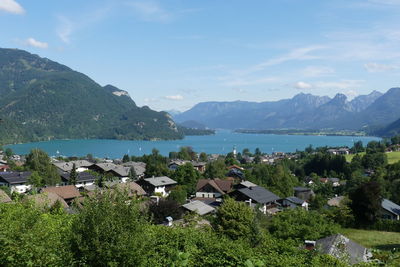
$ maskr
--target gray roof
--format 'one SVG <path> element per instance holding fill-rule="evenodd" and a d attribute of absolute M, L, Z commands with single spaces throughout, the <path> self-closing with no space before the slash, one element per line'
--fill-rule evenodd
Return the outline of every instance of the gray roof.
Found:
<path fill-rule="evenodd" d="M 125 177 L 129 176 L 130 168 L 131 167 L 126 167 L 121 165 L 117 165 L 113 163 L 99 163 L 95 165 L 100 168 L 105 172 L 107 172 L 111 171 L 121 177 Z"/>
<path fill-rule="evenodd" d="M 381 204 L 382 208 L 395 215 L 398 216 L 400 215 L 400 206 L 393 202 L 387 199 L 383 199 Z"/>
<path fill-rule="evenodd" d="M 14 184 L 20 184 L 27 183 L 27 180 L 28 178 L 31 174 L 31 172 L 0 172 L 0 182 L 1 180 L 11 185 Z"/>
<path fill-rule="evenodd" d="M 248 188 L 258 186 L 258 185 L 253 183 L 249 181 L 243 181 L 239 184 L 242 185 Z"/>
<path fill-rule="evenodd" d="M 177 184 L 177 182 L 170 178 L 166 176 L 161 176 L 163 177 L 155 177 L 143 179 L 147 182 L 156 187 L 161 186 L 172 185 Z"/>
<path fill-rule="evenodd" d="M 146 170 L 146 163 L 142 162 L 128 162 L 121 164 L 126 167 L 134 167 L 135 171 L 137 175 L 142 176 Z"/>
<path fill-rule="evenodd" d="M 294 191 L 301 192 L 305 192 L 313 190 L 311 188 L 303 187 L 294 187 L 294 189 L 293 187 Z"/>
<path fill-rule="evenodd" d="M 63 162 L 56 162 L 52 164 L 63 171 L 68 172 L 72 170 L 74 163 L 76 168 L 85 167 L 89 167 L 93 165 L 95 165 L 94 164 L 86 160 L 75 160 L 77 161 Z"/>
<path fill-rule="evenodd" d="M 258 186 L 255 187 L 238 189 L 237 191 L 238 191 L 258 203 L 263 204 L 276 201 L 277 200 L 281 199 L 281 198 L 268 190 L 262 187 Z"/>
<path fill-rule="evenodd" d="M 293 203 L 298 205 L 302 205 L 302 204 L 307 201 L 305 201 L 299 198 L 294 196 L 289 196 L 291 197 L 288 197 L 285 199 Z"/>
<path fill-rule="evenodd" d="M 215 208 L 212 207 L 199 200 L 196 200 L 189 203 L 183 205 L 184 208 L 190 211 L 196 212 L 196 213 L 200 215 L 204 215 L 215 211 Z"/>
<path fill-rule="evenodd" d="M 355 264 L 360 262 L 364 262 L 368 260 L 369 254 L 368 250 L 364 247 L 358 244 L 344 236 L 340 234 L 329 236 L 322 239 L 316 240 L 316 249 L 323 253 L 331 255 L 338 258 L 346 258 L 348 257 L 351 264 Z"/>

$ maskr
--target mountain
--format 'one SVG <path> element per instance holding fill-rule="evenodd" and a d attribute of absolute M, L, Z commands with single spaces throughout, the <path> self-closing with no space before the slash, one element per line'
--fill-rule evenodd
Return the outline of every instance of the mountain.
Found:
<path fill-rule="evenodd" d="M 225 102 L 205 102 L 197 104 L 191 109 L 175 116 L 176 121 L 180 122 L 193 120 L 212 128 L 243 129 L 263 130 L 272 129 L 317 129 L 350 130 L 371 129 L 385 125 L 397 119 L 400 113 L 400 105 L 396 104 L 400 102 L 400 88 L 392 88 L 384 94 L 374 91 L 367 95 L 362 95 L 355 98 L 350 102 L 344 94 L 338 94 L 332 99 L 328 97 L 301 93 L 290 99 L 286 99 L 270 102 L 247 102 L 243 101 Z"/>
<path fill-rule="evenodd" d="M 400 119 L 397 120 L 391 123 L 385 127 L 371 131 L 371 134 L 385 137 L 389 137 L 393 136 L 398 135 L 400 134 Z"/>
<path fill-rule="evenodd" d="M 88 138 L 133 139 L 173 139 L 182 138 L 182 134 L 178 130 L 174 122 L 167 113 L 154 111 L 147 107 L 138 107 L 127 92 L 110 85 L 102 87 L 87 76 L 51 60 L 34 55 L 22 50 L 12 49 L 0 49 L 0 118 L 2 122 L 0 129 L 0 142 L 9 143 L 55 139 Z"/>

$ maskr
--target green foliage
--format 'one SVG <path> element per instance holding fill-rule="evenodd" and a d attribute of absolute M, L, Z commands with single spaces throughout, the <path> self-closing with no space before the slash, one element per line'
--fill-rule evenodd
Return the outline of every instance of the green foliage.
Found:
<path fill-rule="evenodd" d="M 207 163 L 205 172 L 203 174 L 205 178 L 213 179 L 214 178 L 221 178 L 225 177 L 226 171 L 226 167 L 225 163 L 222 159 L 218 159 L 218 160 Z"/>
<path fill-rule="evenodd" d="M 237 202 L 230 198 L 226 198 L 223 204 L 217 211 L 214 227 L 218 232 L 225 235 L 230 238 L 234 240 L 241 239 L 248 239 L 254 234 L 252 226 L 255 220 L 255 215 L 253 211 L 246 203 L 242 202 Z"/>
<path fill-rule="evenodd" d="M 94 197 L 86 200 L 84 204 L 85 208 L 81 210 L 72 223 L 71 232 L 71 243 L 70 247 L 75 259 L 79 260 L 79 265 L 88 266 L 134 266 L 139 265 L 143 259 L 143 249 L 145 242 L 145 237 L 142 233 L 146 224 L 144 216 L 140 214 L 138 207 L 134 202 L 126 202 L 130 199 L 124 194 L 120 193 L 107 193 L 98 194 Z"/>
<path fill-rule="evenodd" d="M 130 168 L 129 174 L 129 178 L 131 181 L 135 181 L 138 177 L 135 169 L 133 166 Z"/>
<path fill-rule="evenodd" d="M 375 221 L 378 215 L 379 211 L 381 207 L 381 189 L 379 184 L 375 181 L 371 181 L 365 183 L 361 185 L 353 192 L 349 196 L 352 202 L 350 206 L 352 209 L 358 224 L 362 225 L 366 225 L 371 224 Z"/>
<path fill-rule="evenodd" d="M 147 107 L 137 107 L 133 100 L 128 96 L 117 96 L 112 93 L 121 90 L 111 86 L 102 87 L 88 77 L 65 66 L 29 53 L 25 51 L 13 49 L 0 49 L 0 61 L 2 65 L 0 72 L 0 101 L 2 125 L 0 129 L 0 142 L 9 143 L 49 140 L 47 139 L 96 138 L 119 139 L 141 139 L 148 140 L 157 138 L 170 139 L 178 139 L 183 137 L 183 133 L 177 129 L 175 125 L 166 112 L 156 112 Z"/>
<path fill-rule="evenodd" d="M 199 161 L 206 162 L 207 162 L 208 158 L 206 153 L 205 152 L 201 152 L 199 156 Z"/>
<path fill-rule="evenodd" d="M 195 169 L 191 163 L 187 163 L 185 164 L 180 166 L 172 173 L 171 178 L 176 181 L 181 185 L 184 185 L 189 193 L 191 194 L 195 193 L 196 186 L 197 182 L 200 178 L 201 177 L 199 172 Z"/>
<path fill-rule="evenodd" d="M 55 185 L 61 182 L 61 178 L 57 172 L 56 167 L 52 165 L 49 156 L 43 151 L 38 149 L 34 149 L 27 155 L 26 162 L 26 167 L 30 170 L 35 171 L 39 174 L 42 179 L 41 182 L 41 186 L 50 185 Z M 38 182 L 37 178 L 34 182 Z"/>
<path fill-rule="evenodd" d="M 183 204 L 186 202 L 187 196 L 187 192 L 184 186 L 175 186 L 170 192 L 167 198 L 167 199 L 172 200 L 182 205 Z"/>
<path fill-rule="evenodd" d="M 0 261 L 2 266 L 70 266 L 72 263 L 72 256 L 68 246 L 68 236 L 70 232 L 70 225 L 72 217 L 65 214 L 57 214 L 43 213 L 35 208 L 17 202 L 12 205 L 0 204 L 0 224 L 8 227 L 0 227 L 0 248 L 1 246 Z"/>
<path fill-rule="evenodd" d="M 41 187 L 44 183 L 44 182 L 41 176 L 37 171 L 33 171 L 31 175 L 28 179 L 28 183 L 32 185 L 32 186 L 37 188 Z"/>
<path fill-rule="evenodd" d="M 149 208 L 149 212 L 152 217 L 154 221 L 154 223 L 159 224 L 163 223 L 168 216 L 172 217 L 174 219 L 172 220 L 177 220 L 181 218 L 182 216 L 182 210 L 179 203 L 174 200 L 168 199 L 161 199 L 157 202 L 154 202 L 150 204 Z"/>
<path fill-rule="evenodd" d="M 70 185 L 76 185 L 78 176 L 78 174 L 76 170 L 76 165 L 74 162 L 73 165 L 72 169 L 70 173 L 69 182 Z"/>
<path fill-rule="evenodd" d="M 130 159 L 129 155 L 125 154 L 122 159 L 122 162 L 125 163 L 130 161 Z"/>
<path fill-rule="evenodd" d="M 269 230 L 273 236 L 283 239 L 294 239 L 300 242 L 307 240 L 316 240 L 320 238 L 328 236 L 339 232 L 339 226 L 317 211 L 307 211 L 298 207 L 297 209 L 287 210 L 279 213 L 272 218 Z"/>

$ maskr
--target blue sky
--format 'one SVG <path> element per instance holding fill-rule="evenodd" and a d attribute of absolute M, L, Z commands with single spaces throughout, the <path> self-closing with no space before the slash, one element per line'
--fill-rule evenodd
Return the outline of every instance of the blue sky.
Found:
<path fill-rule="evenodd" d="M 367 94 L 374 90 L 384 92 L 393 87 L 399 86 L 400 62 L 400 0 L 224 0 L 166 0 L 162 1 L 126 0 L 36 0 L 0 0 L 0 47 L 24 49 L 59 62 L 86 74 L 102 85 L 111 84 L 127 91 L 139 106 L 147 105 L 156 110 L 185 110 L 202 101 L 231 101 L 235 100 L 268 101 L 291 97 L 301 92 L 332 96 L 339 92 L 346 94 L 351 98 L 359 94 Z"/>

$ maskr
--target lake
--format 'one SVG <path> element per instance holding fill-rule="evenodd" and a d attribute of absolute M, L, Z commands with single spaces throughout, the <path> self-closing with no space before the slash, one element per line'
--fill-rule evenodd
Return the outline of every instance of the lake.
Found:
<path fill-rule="evenodd" d="M 11 145 L 4 147 L 9 147 L 17 154 L 28 154 L 32 148 L 38 148 L 45 151 L 51 156 L 84 156 L 90 153 L 96 157 L 120 158 L 125 154 L 140 156 L 144 154 L 150 154 L 153 148 L 158 149 L 162 155 L 167 155 L 171 151 L 177 151 L 183 146 L 191 146 L 197 152 L 205 152 L 208 154 L 226 154 L 232 151 L 234 145 L 239 153 L 245 148 L 249 149 L 253 152 L 258 147 L 263 153 L 282 152 L 293 152 L 297 150 L 303 150 L 311 144 L 313 147 L 326 146 L 352 146 L 354 142 L 361 140 L 366 145 L 369 141 L 376 140 L 380 140 L 380 138 L 374 137 L 336 136 L 286 135 L 262 134 L 250 134 L 236 133 L 228 131 L 217 131 L 215 135 L 203 136 L 188 136 L 181 140 L 165 141 L 138 141 L 116 140 L 101 140 L 97 139 L 85 140 L 57 140 Z"/>

